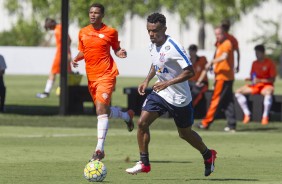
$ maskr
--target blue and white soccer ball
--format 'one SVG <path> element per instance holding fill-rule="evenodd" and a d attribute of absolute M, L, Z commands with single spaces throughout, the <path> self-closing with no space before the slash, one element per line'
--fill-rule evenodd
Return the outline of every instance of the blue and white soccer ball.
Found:
<path fill-rule="evenodd" d="M 88 181 L 93 182 L 100 182 L 104 180 L 107 174 L 107 170 L 105 166 L 101 161 L 96 160 L 92 160 L 85 166 L 84 171 L 84 176 Z"/>

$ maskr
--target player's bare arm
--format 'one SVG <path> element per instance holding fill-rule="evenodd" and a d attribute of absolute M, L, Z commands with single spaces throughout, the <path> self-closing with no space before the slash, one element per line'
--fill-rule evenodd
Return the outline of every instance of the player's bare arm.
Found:
<path fill-rule="evenodd" d="M 190 78 L 194 76 L 195 74 L 192 66 L 193 65 L 189 66 L 185 68 L 184 68 L 182 73 L 176 77 L 172 79 L 171 80 L 158 82 L 154 84 L 153 89 L 158 92 L 166 88 L 171 85 L 179 83 L 186 81 Z"/>
<path fill-rule="evenodd" d="M 83 59 L 84 59 L 84 55 L 83 52 L 80 51 L 74 59 L 73 58 L 72 64 L 74 68 L 78 67 L 78 63 L 77 62 Z"/>
<path fill-rule="evenodd" d="M 118 49 L 114 51 L 116 56 L 120 58 L 126 58 L 127 57 L 127 53 L 125 49 L 121 48 Z"/>
<path fill-rule="evenodd" d="M 238 49 L 236 49 L 237 57 L 237 65 L 235 69 L 235 71 L 237 74 L 240 70 L 240 50 Z"/>
<path fill-rule="evenodd" d="M 146 78 L 143 82 L 144 83 L 141 83 L 138 87 L 138 93 L 141 95 L 145 95 L 145 90 L 147 87 L 152 78 L 154 77 L 156 72 L 155 73 L 155 69 L 153 65 L 152 64 L 149 72 Z"/>

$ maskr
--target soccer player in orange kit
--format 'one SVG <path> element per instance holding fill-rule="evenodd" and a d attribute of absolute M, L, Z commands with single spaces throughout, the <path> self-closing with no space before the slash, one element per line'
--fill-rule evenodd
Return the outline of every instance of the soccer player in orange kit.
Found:
<path fill-rule="evenodd" d="M 62 26 L 61 24 L 57 24 L 57 23 L 54 19 L 48 18 L 46 18 L 45 22 L 45 26 L 44 26 L 47 31 L 50 30 L 54 30 L 54 32 L 56 40 L 56 52 L 55 56 L 50 73 L 48 79 L 46 83 L 45 89 L 43 93 L 38 93 L 36 96 L 39 98 L 45 98 L 49 97 L 51 90 L 55 81 L 57 73 L 58 74 L 60 74 L 61 54 L 61 43 L 62 33 L 61 35 Z M 71 61 L 71 53 L 70 48 L 71 40 L 69 36 L 68 37 L 68 60 Z M 68 72 L 71 73 L 71 68 L 70 61 L 68 67 Z"/>
<path fill-rule="evenodd" d="M 90 25 L 87 26 L 81 29 L 79 33 L 79 43 L 78 48 L 79 52 L 72 62 L 74 67 L 78 67 L 78 61 L 84 59 L 86 64 L 86 70 L 88 81 L 88 88 L 96 107 L 97 119 L 98 119 L 97 126 L 97 134 L 98 142 L 94 153 L 91 159 L 100 160 L 104 158 L 104 145 L 109 123 L 109 118 L 121 118 L 126 122 L 128 130 L 132 131 L 134 127 L 133 120 L 134 113 L 131 109 L 124 113 L 117 107 L 110 107 L 111 96 L 116 84 L 116 77 L 119 73 L 116 65 L 110 53 L 111 46 L 116 56 L 120 58 L 126 58 L 127 56 L 126 50 L 120 48 L 120 43 L 118 39 L 118 32 L 114 29 L 106 25 L 102 21 L 104 14 L 104 5 L 97 3 L 95 3 L 90 6 L 89 13 Z"/>
<path fill-rule="evenodd" d="M 265 57 L 265 47 L 262 45 L 259 45 L 255 46 L 255 51 L 257 59 L 257 60 L 253 62 L 250 74 L 251 78 L 247 79 L 248 80 L 252 80 L 253 85 L 247 85 L 243 86 L 236 91 L 235 95 L 239 104 L 242 109 L 244 113 L 244 117 L 243 122 L 245 124 L 249 123 L 250 119 L 250 110 L 248 109 L 246 97 L 243 95 L 250 94 L 260 94 L 264 96 L 264 109 L 261 122 L 262 125 L 267 125 L 269 121 L 269 116 L 268 118 L 269 113 L 272 103 L 272 97 L 274 90 L 274 83 L 276 75 L 276 68 L 274 62 L 270 59 Z"/>

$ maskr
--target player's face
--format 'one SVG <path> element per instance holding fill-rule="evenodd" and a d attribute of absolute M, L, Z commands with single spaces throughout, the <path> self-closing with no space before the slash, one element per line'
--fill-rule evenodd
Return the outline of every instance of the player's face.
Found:
<path fill-rule="evenodd" d="M 104 16 L 104 14 L 102 14 L 101 9 L 98 7 L 91 7 L 89 11 L 89 15 L 90 23 L 93 24 L 99 24 L 101 23 Z"/>
<path fill-rule="evenodd" d="M 150 39 L 153 42 L 151 43 L 155 43 L 158 46 L 162 45 L 165 42 L 166 38 L 165 34 L 166 28 L 167 27 L 163 25 L 158 22 L 156 23 L 149 23 L 148 21 L 147 26 L 147 28 Z"/>
<path fill-rule="evenodd" d="M 189 50 L 189 55 L 192 57 L 196 57 L 196 55 L 197 51 L 193 50 Z"/>
<path fill-rule="evenodd" d="M 216 29 L 215 30 L 215 34 L 217 42 L 221 42 L 220 43 L 224 41 L 225 39 L 225 34 L 222 29 L 218 28 Z"/>
<path fill-rule="evenodd" d="M 260 51 L 255 51 L 255 53 L 258 61 L 259 60 L 263 60 L 264 58 L 264 53 Z"/>

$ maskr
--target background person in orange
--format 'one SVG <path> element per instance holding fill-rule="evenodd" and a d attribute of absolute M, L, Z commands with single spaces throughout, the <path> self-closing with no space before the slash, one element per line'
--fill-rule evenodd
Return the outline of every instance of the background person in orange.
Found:
<path fill-rule="evenodd" d="M 122 112 L 119 107 L 110 107 L 111 98 L 116 82 L 116 77 L 119 73 L 116 65 L 110 53 L 111 46 L 118 58 L 126 58 L 126 50 L 120 48 L 120 43 L 118 39 L 118 32 L 114 29 L 106 25 L 102 21 L 104 14 L 104 5 L 97 3 L 90 5 L 89 12 L 90 25 L 87 26 L 81 29 L 79 33 L 79 43 L 78 48 L 79 52 L 75 58 L 74 58 L 72 63 L 74 67 L 78 66 L 78 61 L 84 59 L 86 64 L 86 70 L 88 81 L 88 88 L 96 107 L 97 119 L 98 119 L 97 128 L 97 145 L 94 153 L 91 159 L 100 160 L 104 158 L 104 144 L 109 124 L 109 118 L 122 118 L 126 123 L 129 131 L 132 131 L 134 127 L 133 120 L 134 112 L 130 110 L 126 112 Z"/>
<path fill-rule="evenodd" d="M 207 61 L 205 56 L 198 56 L 197 53 L 198 49 L 197 45 L 191 44 L 188 49 L 190 57 L 195 74 L 194 77 L 190 78 L 189 81 L 189 86 L 191 91 L 192 99 L 193 103 L 192 104 L 194 108 L 199 102 L 202 98 L 204 94 L 208 89 L 208 81 L 207 74 L 205 68 Z M 203 79 L 200 81 L 198 81 L 198 80 L 201 75 L 203 75 Z"/>
<path fill-rule="evenodd" d="M 61 34 L 62 26 L 61 24 L 57 24 L 55 20 L 50 18 L 46 18 L 45 22 L 45 26 L 46 31 L 50 30 L 54 30 L 55 37 L 56 41 L 56 52 L 55 56 L 50 73 L 48 79 L 46 83 L 45 89 L 43 93 L 38 93 L 37 96 L 39 98 L 44 98 L 49 97 L 51 91 L 56 78 L 56 74 L 60 74 L 61 56 L 61 40 L 62 36 Z M 69 36 L 68 38 L 68 58 L 69 62 L 68 67 L 68 72 L 71 73 L 71 64 L 70 66 L 71 56 L 70 48 L 71 40 Z"/>
<path fill-rule="evenodd" d="M 237 40 L 233 35 L 229 34 L 230 25 L 231 25 L 230 21 L 226 19 L 221 22 L 221 26 L 223 29 L 226 35 L 226 38 L 231 42 L 233 51 L 237 53 L 237 66 L 235 68 L 235 72 L 237 73 L 239 72 L 240 64 L 240 54 L 239 45 Z"/>
<path fill-rule="evenodd" d="M 250 74 L 251 78 L 245 80 L 251 80 L 253 84 L 251 85 L 247 85 L 243 86 L 237 90 L 235 95 L 239 104 L 242 109 L 244 113 L 244 118 L 243 123 L 245 124 L 249 122 L 250 120 L 250 111 L 247 105 L 247 101 L 245 96 L 243 95 L 250 94 L 260 94 L 264 96 L 264 110 L 263 112 L 261 124 L 265 125 L 268 124 L 269 116 L 268 118 L 269 113 L 272 103 L 272 97 L 274 90 L 274 86 L 273 84 L 275 80 L 276 74 L 276 68 L 274 62 L 270 59 L 265 57 L 265 47 L 262 45 L 258 45 L 254 47 L 257 59 L 257 60 L 253 62 Z"/>
<path fill-rule="evenodd" d="M 223 108 L 228 122 L 228 126 L 223 130 L 230 131 L 234 132 L 236 128 L 236 124 L 234 103 L 233 96 L 234 68 L 234 61 L 232 45 L 230 41 L 226 38 L 226 34 L 221 26 L 216 28 L 215 29 L 215 34 L 217 41 L 217 48 L 215 53 L 215 57 L 212 61 L 208 62 L 206 66 L 206 70 L 208 70 L 212 64 L 214 66 L 215 80 L 214 89 L 212 97 L 209 108 L 205 117 L 202 122 L 198 124 L 198 128 L 204 129 L 208 129 L 211 124 L 214 120 L 217 113 Z"/>

